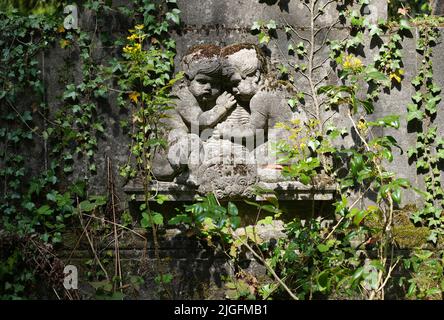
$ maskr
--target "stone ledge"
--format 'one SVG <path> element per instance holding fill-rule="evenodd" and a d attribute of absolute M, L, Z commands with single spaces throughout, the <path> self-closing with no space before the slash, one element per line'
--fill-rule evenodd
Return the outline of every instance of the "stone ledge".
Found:
<path fill-rule="evenodd" d="M 296 181 L 286 181 L 282 182 L 259 182 L 256 186 L 271 192 L 258 196 L 254 196 L 251 200 L 264 201 L 269 197 L 275 195 L 278 200 L 307 200 L 326 201 L 333 200 L 336 188 L 333 184 L 315 188 L 312 186 L 308 186 Z M 169 201 L 195 201 L 201 196 L 197 191 L 197 189 L 192 187 L 171 182 L 157 181 L 150 185 L 149 190 L 151 192 L 167 196 Z M 130 195 L 134 195 L 136 201 L 144 201 L 144 192 L 143 187 L 140 181 L 134 180 L 127 184 L 124 188 L 124 192 Z M 232 200 L 241 200 L 241 198 L 237 199 L 229 199 Z"/>

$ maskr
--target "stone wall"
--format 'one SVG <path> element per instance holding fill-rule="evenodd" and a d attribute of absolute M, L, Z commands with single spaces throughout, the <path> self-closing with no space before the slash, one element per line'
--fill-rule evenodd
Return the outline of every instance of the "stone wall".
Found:
<path fill-rule="evenodd" d="M 198 44 L 213 44 L 224 46 L 240 42 L 257 43 L 257 37 L 251 34 L 250 28 L 254 20 L 265 20 L 288 21 L 303 34 L 307 32 L 308 18 L 300 1 L 276 0 L 261 1 L 255 0 L 177 0 L 178 6 L 182 13 L 183 26 L 171 35 L 177 42 L 176 66 L 189 47 Z M 215 254 L 203 244 L 185 236 L 173 234 L 163 240 L 161 245 L 162 257 L 169 257 L 166 263 L 176 276 L 174 283 L 174 298 L 202 298 L 221 297 L 221 274 L 230 274 L 230 268 L 221 254 Z M 415 90 L 410 84 L 411 79 L 416 75 L 420 58 L 415 49 L 417 33 L 414 29 L 411 38 L 404 39 L 402 51 L 405 73 L 405 77 L 401 86 L 381 95 L 375 109 L 374 119 L 390 114 L 401 114 L 401 128 L 381 133 L 393 135 L 404 150 L 404 155 L 395 150 L 395 160 L 387 166 L 400 176 L 408 179 L 416 186 L 421 187 L 422 178 L 417 175 L 415 165 L 408 162 L 405 150 L 416 142 L 415 134 L 410 132 L 406 122 L 407 105 Z M 95 159 L 98 169 L 97 175 L 91 177 L 92 193 L 105 193 L 107 186 L 106 176 L 107 168 L 107 157 L 111 159 L 112 165 L 117 182 L 116 187 L 122 210 L 128 206 L 128 197 L 123 191 L 125 181 L 119 177 L 118 166 L 126 162 L 128 154 L 129 136 L 119 127 L 119 121 L 126 119 L 129 115 L 117 107 L 115 101 L 116 95 L 111 92 L 109 98 L 103 101 L 99 109 L 106 124 L 104 137 L 99 139 L 99 147 Z M 62 102 L 60 98 L 64 90 L 63 79 L 77 79 L 81 76 L 78 50 L 74 49 L 65 50 L 58 47 L 51 50 L 45 55 L 44 70 L 49 105 L 55 112 Z M 146 283 L 154 283 L 152 269 L 155 262 L 153 258 L 152 243 L 148 241 L 148 251 L 145 251 L 145 242 L 129 237 L 128 241 L 122 244 L 122 258 L 129 270 L 146 274 Z M 270 63 L 275 66 L 287 58 L 282 56 L 282 52 L 286 52 L 286 40 L 283 30 L 278 30 L 278 40 L 272 40 L 266 50 Z M 441 41 L 434 51 L 434 60 L 435 80 L 444 88 L 444 60 L 440 57 L 444 50 L 444 45 Z M 386 17 L 386 2 L 381 0 L 373 0 L 370 6 L 370 13 L 374 19 Z M 110 17 L 110 32 L 124 35 L 129 26 L 126 21 Z M 83 260 L 88 250 L 87 243 L 83 243 L 76 251 L 73 257 L 65 262 L 76 264 Z M 319 27 L 325 26 L 335 19 L 336 10 L 329 10 L 319 21 Z M 138 298 L 156 298 L 155 287 L 149 286 L 141 289 Z M 377 49 L 367 42 L 364 52 L 364 61 L 370 61 Z M 414 203 L 420 205 L 420 198 L 411 192 L 403 200 L 403 204 Z M 77 159 L 75 173 L 79 176 L 86 175 L 85 166 L 81 159 Z M 86 11 L 81 16 L 81 28 L 90 28 L 92 22 Z M 444 113 L 439 111 L 436 123 L 440 124 L 439 135 L 444 136 Z M 347 30 L 335 27 L 332 31 L 332 38 L 341 38 L 347 34 Z M 99 49 L 95 53 L 99 59 L 107 57 L 113 53 Z M 71 249 L 76 247 L 66 242 L 62 251 L 68 255 Z M 252 260 L 245 258 L 260 273 L 265 274 Z M 343 116 L 339 115 L 334 120 L 339 127 L 343 121 Z M 146 270 L 141 270 L 140 261 L 146 261 Z M 353 145 L 354 140 L 350 137 L 344 143 Z M 338 79 L 331 78 L 327 81 L 334 84 Z M 42 163 L 37 160 L 34 167 L 41 167 Z M 34 154 L 42 154 L 43 150 L 37 150 Z M 119 1 L 129 5 L 132 1 Z M 327 56 L 325 50 L 320 60 Z M 298 208 L 298 203 L 294 202 L 294 207 Z M 98 49 L 101 43 L 97 42 Z"/>

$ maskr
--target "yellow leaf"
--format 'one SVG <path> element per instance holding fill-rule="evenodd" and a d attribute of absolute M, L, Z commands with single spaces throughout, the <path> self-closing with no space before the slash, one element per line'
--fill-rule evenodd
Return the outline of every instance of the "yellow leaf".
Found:
<path fill-rule="evenodd" d="M 63 39 L 59 41 L 59 43 L 62 49 L 63 49 L 70 45 L 71 42 L 69 40 Z"/>
<path fill-rule="evenodd" d="M 136 40 L 138 36 L 135 34 L 133 34 L 127 37 L 128 40 L 132 41 Z"/>
<path fill-rule="evenodd" d="M 130 100 L 137 104 L 138 102 L 139 96 L 140 98 L 140 93 L 136 92 L 131 92 L 129 95 Z"/>
<path fill-rule="evenodd" d="M 236 257 L 237 253 L 237 247 L 234 245 L 233 244 L 230 248 L 229 254 L 231 255 L 229 256 Z"/>
<path fill-rule="evenodd" d="M 389 77 L 390 77 L 391 80 L 395 80 L 396 82 L 401 83 L 402 78 L 400 77 L 405 73 L 403 69 L 398 69 L 394 72 L 390 73 Z"/>

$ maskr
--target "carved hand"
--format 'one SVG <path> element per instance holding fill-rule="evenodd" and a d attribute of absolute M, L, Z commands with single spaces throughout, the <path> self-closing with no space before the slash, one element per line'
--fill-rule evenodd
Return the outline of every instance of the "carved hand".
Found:
<path fill-rule="evenodd" d="M 236 103 L 236 101 L 235 97 L 231 94 L 227 92 L 224 92 L 218 97 L 216 101 L 216 105 L 222 106 L 228 109 L 232 108 Z"/>

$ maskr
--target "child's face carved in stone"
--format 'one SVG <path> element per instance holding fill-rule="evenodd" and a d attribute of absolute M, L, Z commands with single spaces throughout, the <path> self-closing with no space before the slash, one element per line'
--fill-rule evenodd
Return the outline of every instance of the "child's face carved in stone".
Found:
<path fill-rule="evenodd" d="M 241 101 L 248 101 L 259 91 L 261 78 L 260 61 L 255 50 L 253 49 L 243 49 L 228 56 L 228 61 L 229 65 L 232 70 L 230 78 L 232 85 L 234 95 Z"/>
<path fill-rule="evenodd" d="M 229 78 L 233 85 L 233 94 L 237 97 L 242 101 L 248 101 L 259 91 L 260 71 L 256 70 L 247 75 L 243 75 L 237 71 Z"/>
<path fill-rule="evenodd" d="M 214 100 L 218 97 L 221 91 L 220 85 L 215 77 L 200 73 L 198 73 L 190 83 L 189 88 L 190 91 L 196 99 L 200 102 L 206 102 Z"/>

